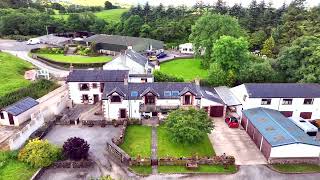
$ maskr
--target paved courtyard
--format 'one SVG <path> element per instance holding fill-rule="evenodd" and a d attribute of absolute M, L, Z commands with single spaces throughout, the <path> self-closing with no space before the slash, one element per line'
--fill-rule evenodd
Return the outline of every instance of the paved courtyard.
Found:
<path fill-rule="evenodd" d="M 232 155 L 235 157 L 237 165 L 246 165 L 263 164 L 267 163 L 265 158 L 248 135 L 245 130 L 240 129 L 235 129 L 229 128 L 226 124 L 223 119 L 215 119 L 214 124 L 215 124 L 215 128 L 209 136 L 214 148 L 217 155 L 222 155 L 224 152 L 228 155 Z"/>

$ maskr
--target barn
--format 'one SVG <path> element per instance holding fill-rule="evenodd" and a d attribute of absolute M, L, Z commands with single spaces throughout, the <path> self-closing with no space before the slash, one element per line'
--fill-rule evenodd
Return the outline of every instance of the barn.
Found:
<path fill-rule="evenodd" d="M 276 110 L 265 108 L 259 107 L 257 108 L 249 109 L 243 111 L 243 115 L 241 121 L 242 126 L 259 149 L 266 158 L 269 163 L 282 163 L 286 162 L 295 163 L 319 163 L 320 147 L 320 142 L 307 135 L 304 131 L 297 126 L 280 112 Z"/>
<path fill-rule="evenodd" d="M 0 125 L 18 126 L 31 118 L 31 114 L 37 111 L 38 106 L 39 102 L 29 97 L 27 97 L 9 106 L 2 109 L 1 108 L 0 115 Z"/>

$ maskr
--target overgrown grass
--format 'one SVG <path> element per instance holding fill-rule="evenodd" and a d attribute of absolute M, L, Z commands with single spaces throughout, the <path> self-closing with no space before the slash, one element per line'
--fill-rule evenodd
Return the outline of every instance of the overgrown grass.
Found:
<path fill-rule="evenodd" d="M 158 142 L 158 157 L 168 157 L 166 156 L 173 157 L 190 157 L 195 155 L 202 156 L 211 156 L 215 155 L 215 153 L 212 145 L 208 137 L 209 136 L 205 136 L 201 142 L 194 144 L 188 145 L 190 144 L 184 144 L 176 143 L 171 141 L 169 133 L 165 128 L 165 126 L 160 126 L 157 128 Z"/>
<path fill-rule="evenodd" d="M 103 19 L 108 22 L 119 22 L 121 18 L 121 15 L 129 10 L 127 9 L 113 9 L 109 10 L 105 10 L 100 12 L 96 12 L 95 15 L 99 18 Z"/>
<path fill-rule="evenodd" d="M 201 165 L 196 169 L 192 170 L 188 169 L 184 166 L 158 166 L 158 172 L 161 173 L 212 173 L 221 174 L 228 173 L 226 174 L 237 172 L 236 167 L 235 165 L 229 166 L 225 169 L 223 165 Z"/>
<path fill-rule="evenodd" d="M 281 172 L 288 173 L 294 173 L 299 172 L 303 173 L 320 172 L 320 167 L 319 165 L 305 164 L 274 164 L 276 165 L 272 165 L 272 167 Z"/>
<path fill-rule="evenodd" d="M 133 166 L 129 167 L 132 168 L 130 169 L 136 173 L 143 175 L 148 175 L 152 173 L 152 167 L 150 166 Z"/>
<path fill-rule="evenodd" d="M 112 60 L 112 57 L 110 56 L 100 56 L 94 57 L 82 56 L 76 55 L 66 56 L 63 54 L 44 54 L 40 53 L 42 54 L 37 54 L 37 55 L 51 60 L 56 62 L 69 63 L 76 63 L 74 64 L 81 63 L 101 63 L 108 62 Z"/>
<path fill-rule="evenodd" d="M 196 78 L 204 79 L 208 77 L 208 70 L 202 69 L 200 59 L 177 59 L 175 60 L 170 61 L 162 63 L 161 63 L 160 67 L 160 71 L 169 75 L 175 76 L 177 77 L 181 77 L 186 81 L 190 81 L 195 79 Z"/>
<path fill-rule="evenodd" d="M 29 81 L 24 79 L 24 75 L 25 71 L 26 71 L 33 68 L 33 66 L 29 63 L 25 61 L 7 53 L 1 52 L 0 53 L 0 85 L 0 97 L 4 95 L 14 91 L 22 87 L 27 87 L 30 83 Z"/>
<path fill-rule="evenodd" d="M 29 180 L 37 170 L 37 168 L 34 168 L 25 163 L 22 162 L 17 160 L 17 152 L 2 152 L 4 151 L 0 152 L 0 179 L 7 180 Z"/>
<path fill-rule="evenodd" d="M 150 157 L 151 155 L 151 127 L 138 125 L 132 125 L 127 127 L 124 143 L 119 146 L 132 157 L 138 157 L 136 156 L 146 157 Z"/>

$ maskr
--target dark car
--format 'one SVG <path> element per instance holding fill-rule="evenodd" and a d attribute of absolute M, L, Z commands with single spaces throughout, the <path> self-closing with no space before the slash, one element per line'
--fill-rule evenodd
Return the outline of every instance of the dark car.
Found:
<path fill-rule="evenodd" d="M 163 58 L 167 56 L 168 55 L 163 52 L 162 52 L 160 53 L 156 56 L 159 60 L 160 59 Z"/>
<path fill-rule="evenodd" d="M 235 117 L 227 117 L 225 120 L 225 121 L 227 124 L 229 128 L 238 128 L 239 127 L 239 123 L 237 118 Z"/>

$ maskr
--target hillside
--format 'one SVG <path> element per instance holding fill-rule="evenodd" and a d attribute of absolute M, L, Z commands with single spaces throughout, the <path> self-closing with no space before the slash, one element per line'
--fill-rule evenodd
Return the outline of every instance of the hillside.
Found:
<path fill-rule="evenodd" d="M 57 2 L 63 2 L 69 4 L 73 4 L 87 6 L 104 6 L 104 4 L 106 0 L 54 0 Z M 112 4 L 127 8 L 134 4 L 132 0 L 130 3 L 130 0 L 109 0 Z"/>

